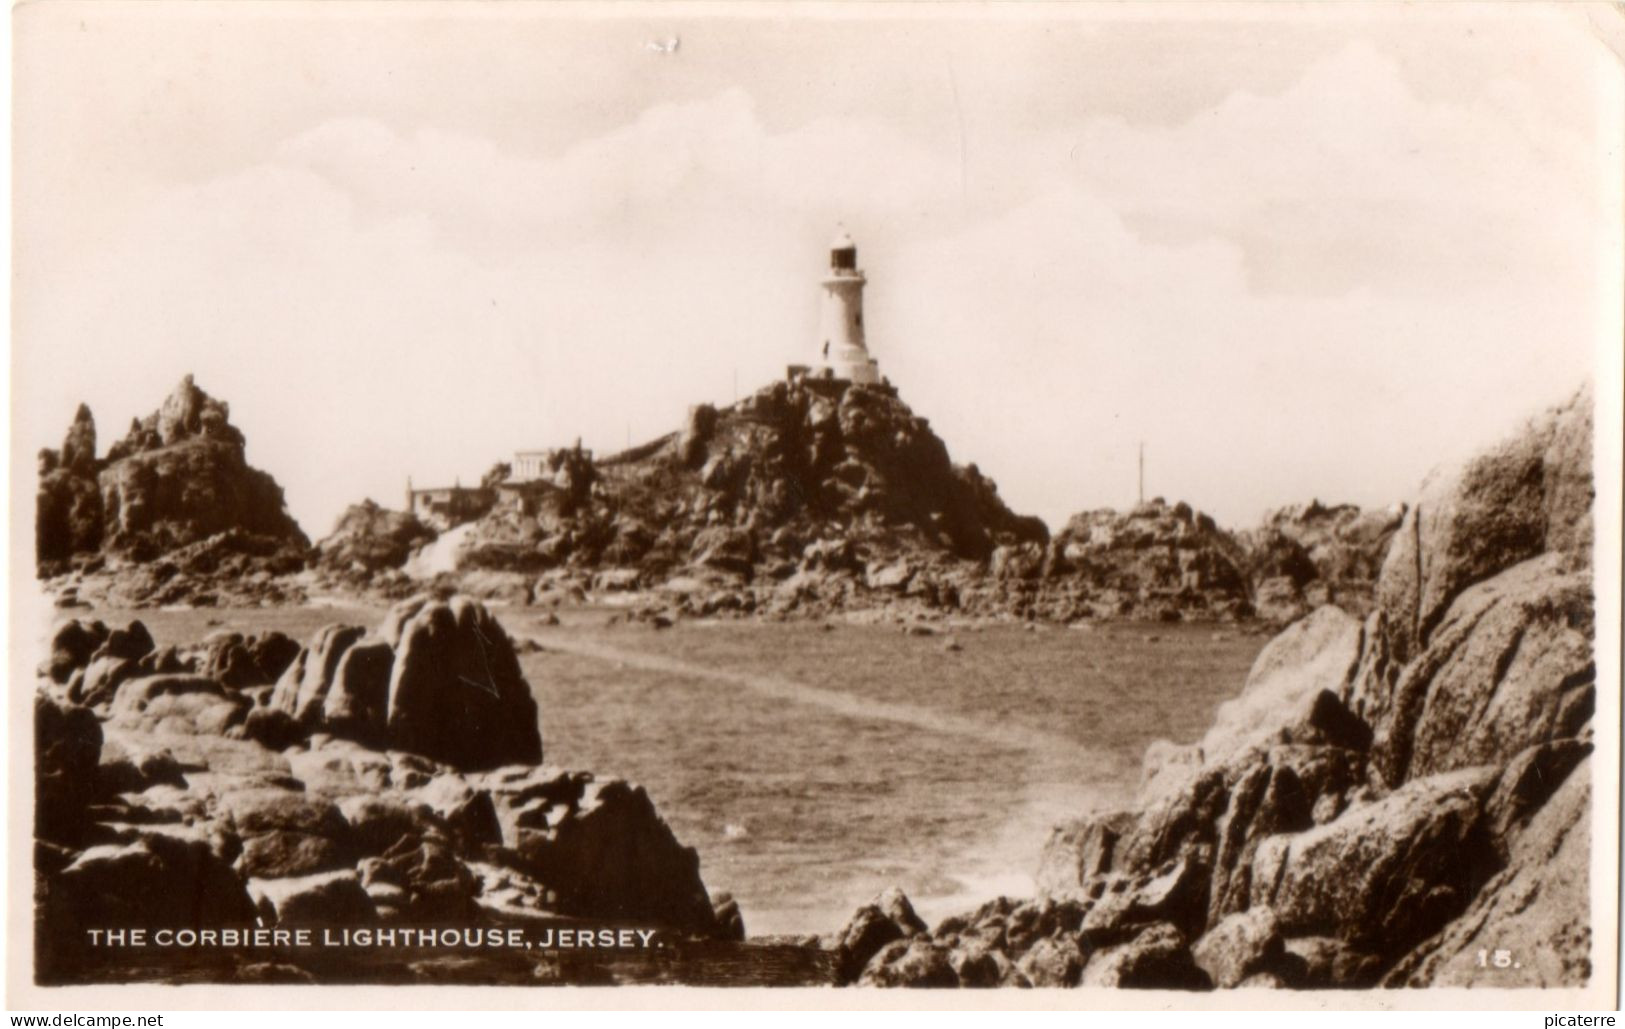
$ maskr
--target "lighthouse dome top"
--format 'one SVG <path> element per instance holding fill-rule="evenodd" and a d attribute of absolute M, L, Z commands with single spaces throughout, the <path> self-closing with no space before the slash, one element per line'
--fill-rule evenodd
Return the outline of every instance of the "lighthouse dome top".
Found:
<path fill-rule="evenodd" d="M 830 246 L 831 250 L 842 250 L 855 249 L 855 244 L 848 232 L 844 228 L 840 228 Z"/>

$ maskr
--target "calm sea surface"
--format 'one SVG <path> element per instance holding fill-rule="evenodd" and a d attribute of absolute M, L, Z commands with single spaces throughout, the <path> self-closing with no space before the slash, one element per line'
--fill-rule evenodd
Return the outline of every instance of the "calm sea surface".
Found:
<path fill-rule="evenodd" d="M 628 778 L 644 786 L 681 841 L 700 851 L 702 876 L 713 894 L 728 890 L 738 899 L 751 934 L 821 932 L 839 927 L 852 910 L 889 885 L 901 885 L 929 921 L 1002 893 L 1027 894 L 1047 829 L 1063 818 L 1123 804 L 1130 798 L 1145 745 L 1159 737 L 1189 743 L 1204 733 L 1218 704 L 1237 693 L 1263 639 L 1213 627 L 1128 625 L 1026 632 L 1015 626 L 954 631 L 961 650 L 949 650 L 941 637 L 905 637 L 896 626 L 687 622 L 664 632 L 636 626 L 608 627 L 602 612 L 567 615 L 563 627 L 544 626 L 540 612 L 503 608 L 498 617 L 516 639 L 534 639 L 547 649 L 521 658 L 539 701 L 547 763 Z M 140 616 L 161 644 L 194 642 L 211 631 L 279 629 L 303 640 L 328 621 L 375 625 L 382 613 L 353 607 L 262 610 L 92 612 L 110 623 Z"/>

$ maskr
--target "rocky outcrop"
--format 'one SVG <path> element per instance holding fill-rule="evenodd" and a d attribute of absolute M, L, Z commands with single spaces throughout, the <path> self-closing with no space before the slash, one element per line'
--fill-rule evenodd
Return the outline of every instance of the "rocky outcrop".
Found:
<path fill-rule="evenodd" d="M 466 769 L 541 761 L 542 747 L 534 700 L 520 670 L 513 646 L 504 630 L 481 604 L 457 597 L 448 603 L 428 600 L 403 602 L 389 613 L 380 631 L 383 640 L 395 653 L 388 686 L 385 730 L 392 745 Z"/>
<path fill-rule="evenodd" d="M 1395 659 L 1406 661 L 1426 644 L 1463 590 L 1523 560 L 1550 554 L 1561 568 L 1590 569 L 1593 488 L 1591 476 L 1592 407 L 1589 390 L 1572 403 L 1452 473 L 1434 474 L 1423 486 L 1420 496 L 1406 515 L 1385 562 L 1377 593 Z"/>
<path fill-rule="evenodd" d="M 410 513 L 385 509 L 369 499 L 349 507 L 341 515 L 330 534 L 316 544 L 316 566 L 336 578 L 354 581 L 357 585 L 368 584 L 381 573 L 402 568 L 415 549 L 436 538 L 436 533 Z"/>
<path fill-rule="evenodd" d="M 1198 744 L 1153 746 L 1136 806 L 1059 826 L 1041 858 L 1038 899 L 995 902 L 939 925 L 929 938 L 964 986 L 986 981 L 1160 987 L 1364 987 L 1374 985 L 1583 985 L 1590 973 L 1589 864 L 1591 716 L 1596 685 L 1590 581 L 1590 394 L 1583 393 L 1455 474 L 1431 480 L 1399 526 L 1373 591 L 1375 605 L 1364 618 L 1327 606 L 1289 627 L 1261 652 L 1243 690 Z M 847 978 L 893 984 L 873 966 Z"/>
<path fill-rule="evenodd" d="M 542 765 L 536 708 L 502 627 L 478 603 L 455 599 L 403 603 L 371 637 L 361 630 L 325 629 L 293 658 L 277 636 L 217 636 L 181 651 L 145 651 L 137 663 L 161 653 L 175 670 L 131 675 L 94 708 L 72 703 L 65 695 L 99 657 L 140 652 L 144 630 L 70 621 L 57 633 L 37 689 L 38 813 L 36 840 L 38 966 L 42 982 L 78 981 L 106 957 L 83 944 L 88 927 L 525 926 L 574 919 L 654 928 L 680 938 L 739 939 L 744 929 L 736 904 L 713 904 L 700 875 L 698 854 L 677 840 L 644 790 L 627 782 Z M 335 713 L 334 692 L 366 680 L 383 687 L 372 701 Z M 271 744 L 247 727 L 267 713 L 280 717 L 287 736 Z M 346 672 L 346 663 L 369 649 L 383 660 L 382 670 Z M 376 739 L 344 738 L 328 731 L 368 720 Z M 275 689 L 263 684 L 268 667 L 289 660 Z"/>
<path fill-rule="evenodd" d="M 1487 882 L 1462 914 L 1416 948 L 1389 972 L 1386 981 L 1397 986 L 1482 986 L 1500 988 L 1572 986 L 1586 981 L 1590 974 L 1591 771 L 1589 759 L 1581 766 L 1552 778 L 1562 783 L 1536 808 L 1534 817 L 1510 830 L 1497 826 L 1505 851 L 1503 869 Z M 1530 947 L 1528 940 L 1539 940 L 1541 945 Z"/>
<path fill-rule="evenodd" d="M 1237 534 L 1237 539 L 1246 553 L 1245 571 L 1251 583 L 1253 608 L 1260 617 L 1285 624 L 1322 605 L 1334 604 L 1362 618 L 1372 606 L 1374 586 L 1390 543 L 1406 512 L 1404 504 L 1383 510 L 1364 510 L 1349 504 L 1328 506 L 1315 501 L 1269 512 L 1260 526 Z"/>
<path fill-rule="evenodd" d="M 856 979 L 881 951 L 898 941 L 905 941 L 925 932 L 927 927 L 914 911 L 910 903 L 900 890 L 893 888 L 876 897 L 874 901 L 858 910 L 838 934 L 833 948 L 839 956 L 838 965 L 841 975 L 848 979 Z"/>
<path fill-rule="evenodd" d="M 958 581 L 976 581 L 998 547 L 1046 540 L 1042 522 L 1014 514 L 1000 501 L 993 483 L 971 466 L 954 466 L 945 445 L 890 387 L 804 380 L 774 384 L 727 408 L 695 407 L 680 431 L 597 461 L 580 449 L 558 451 L 548 476 L 524 483 L 504 483 L 495 507 L 458 540 L 455 581 L 536 597 L 551 591 L 594 590 L 622 581 L 644 590 L 658 587 L 678 610 L 694 613 L 807 612 L 857 604 L 864 597 L 954 607 Z M 889 578 L 871 572 L 902 564 Z"/>
<path fill-rule="evenodd" d="M 1273 835 L 1262 841 L 1250 864 L 1250 908 L 1271 910 L 1284 935 L 1329 934 L 1370 953 L 1402 954 L 1454 918 L 1493 871 L 1483 818 L 1483 798 L 1496 774 L 1494 769 L 1473 768 L 1447 775 L 1418 779 L 1379 799 L 1355 806 L 1335 820 L 1297 833 Z"/>
<path fill-rule="evenodd" d="M 202 392 L 188 375 L 155 413 L 133 423 L 127 435 L 97 459 L 95 429 L 89 410 L 82 405 L 60 451 L 42 451 L 35 541 L 39 574 L 80 600 L 104 599 L 126 605 L 183 602 L 200 596 L 252 592 L 269 578 L 302 569 L 309 542 L 286 510 L 282 490 L 271 477 L 247 464 L 243 435 L 230 424 L 228 406 Z"/>
<path fill-rule="evenodd" d="M 1036 616 L 1062 621 L 1118 617 L 1150 620 L 1211 619 L 1234 620 L 1252 614 L 1243 552 L 1232 536 L 1209 517 L 1181 502 L 1169 505 L 1159 497 L 1124 513 L 1107 509 L 1075 514 L 1047 546 L 1028 545 L 1010 548 L 996 556 L 992 569 L 994 606 L 1006 606 L 1022 594 L 1017 606 Z"/>

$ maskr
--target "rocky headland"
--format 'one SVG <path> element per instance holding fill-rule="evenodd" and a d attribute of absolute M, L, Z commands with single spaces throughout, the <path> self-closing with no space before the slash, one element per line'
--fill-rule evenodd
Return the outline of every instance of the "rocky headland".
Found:
<path fill-rule="evenodd" d="M 1335 539 L 1393 533 L 1368 614 L 1323 605 L 1282 632 L 1261 653 L 1240 695 L 1221 709 L 1211 730 L 1194 746 L 1153 745 L 1135 804 L 1057 827 L 1040 858 L 1036 898 L 998 900 L 929 928 L 895 890 L 878 898 L 828 939 L 844 981 L 873 985 L 1350 988 L 1378 986 L 1580 986 L 1591 975 L 1589 905 L 1593 710 L 1597 680 L 1593 658 L 1591 396 L 1585 392 L 1453 473 L 1430 477 L 1393 531 L 1335 512 L 1299 512 L 1283 522 L 1332 524 Z"/>

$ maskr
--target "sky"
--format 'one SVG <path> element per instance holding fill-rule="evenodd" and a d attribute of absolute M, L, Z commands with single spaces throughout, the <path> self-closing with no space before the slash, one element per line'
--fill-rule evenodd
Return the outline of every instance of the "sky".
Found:
<path fill-rule="evenodd" d="M 60 439 L 79 402 L 92 406 L 104 448 L 187 374 L 230 405 L 253 464 L 274 474 L 313 539 L 363 496 L 399 507 L 404 486 L 471 482 L 513 450 L 573 443 L 609 452 L 677 428 L 689 404 L 731 402 L 816 355 L 819 279 L 838 223 L 854 236 L 868 277 L 864 323 L 879 366 L 961 462 L 975 462 L 1013 507 L 1059 525 L 1071 512 L 1135 502 L 1137 449 L 1145 445 L 1147 494 L 1184 500 L 1239 528 L 1273 507 L 1315 499 L 1381 507 L 1409 497 L 1430 468 L 1468 454 L 1574 390 L 1620 340 L 1620 13 L 1606 5 L 907 5 L 720 7 L 560 4 L 63 3 L 14 9 L 13 467 Z"/>

